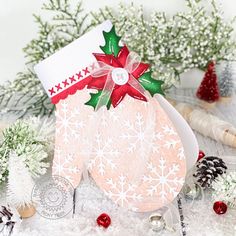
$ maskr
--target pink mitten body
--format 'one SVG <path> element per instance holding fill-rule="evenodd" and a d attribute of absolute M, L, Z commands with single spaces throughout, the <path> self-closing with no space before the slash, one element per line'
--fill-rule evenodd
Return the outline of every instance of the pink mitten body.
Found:
<path fill-rule="evenodd" d="M 53 167 L 54 174 L 63 176 L 70 180 L 74 186 L 78 186 L 84 168 L 88 169 L 98 186 L 115 202 L 124 207 L 128 207 L 137 211 L 151 211 L 157 209 L 166 204 L 174 199 L 182 187 L 186 172 L 186 165 L 181 141 L 172 123 L 160 105 L 155 98 L 151 98 L 150 102 L 141 102 L 132 98 L 128 97 L 116 108 L 112 108 L 108 111 L 104 109 L 95 114 L 92 108 L 84 105 L 84 103 L 89 97 L 88 92 L 80 91 L 57 104 L 56 118 L 57 116 L 56 127 L 57 132 L 56 141 L 56 150 Z M 57 153 L 60 148 L 59 156 Z"/>

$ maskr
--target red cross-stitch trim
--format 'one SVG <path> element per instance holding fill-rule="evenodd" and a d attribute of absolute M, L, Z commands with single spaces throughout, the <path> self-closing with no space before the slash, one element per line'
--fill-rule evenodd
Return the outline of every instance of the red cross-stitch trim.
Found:
<path fill-rule="evenodd" d="M 54 89 L 54 88 L 48 90 L 50 93 L 50 95 L 54 95 L 52 94 L 56 93 Z"/>
<path fill-rule="evenodd" d="M 81 90 L 88 84 L 88 80 L 91 80 L 90 71 L 94 70 L 95 66 L 94 62 L 93 64 L 88 67 L 85 68 L 71 76 L 68 76 L 68 78 L 64 80 L 47 91 L 51 92 L 50 93 L 51 98 L 51 102 L 54 104 L 56 104 L 61 100 L 67 99 L 68 95 L 72 95 L 76 93 L 77 90 Z"/>

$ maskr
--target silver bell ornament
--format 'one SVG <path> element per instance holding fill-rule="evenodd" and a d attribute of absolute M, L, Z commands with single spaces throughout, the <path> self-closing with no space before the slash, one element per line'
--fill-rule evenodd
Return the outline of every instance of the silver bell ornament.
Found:
<path fill-rule="evenodd" d="M 149 223 L 151 227 L 151 229 L 155 232 L 159 232 L 163 230 L 165 228 L 166 224 L 164 220 L 162 215 L 158 213 L 153 213 L 155 214 L 150 215 L 149 219 Z"/>

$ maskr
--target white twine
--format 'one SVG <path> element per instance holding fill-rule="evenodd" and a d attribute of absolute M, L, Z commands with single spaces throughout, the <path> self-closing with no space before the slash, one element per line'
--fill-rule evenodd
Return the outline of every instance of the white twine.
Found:
<path fill-rule="evenodd" d="M 231 124 L 217 117 L 204 110 L 197 108 L 185 103 L 179 103 L 175 105 L 176 109 L 180 112 L 189 124 L 191 128 L 197 131 L 203 135 L 207 137 L 209 137 L 217 141 L 221 141 L 224 144 L 234 147 L 236 147 L 236 128 Z"/>

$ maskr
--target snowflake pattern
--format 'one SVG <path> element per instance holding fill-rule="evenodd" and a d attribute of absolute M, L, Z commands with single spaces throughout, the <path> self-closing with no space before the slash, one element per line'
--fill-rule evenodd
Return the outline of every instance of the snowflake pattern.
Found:
<path fill-rule="evenodd" d="M 79 136 L 79 130 L 83 128 L 84 126 L 84 122 L 77 119 L 79 112 L 78 108 L 68 109 L 68 105 L 67 102 L 63 101 L 61 105 L 62 106 L 60 110 L 55 112 L 56 116 L 57 127 L 56 131 L 57 135 L 62 135 L 63 140 L 65 144 L 68 144 L 70 141 L 70 136 L 77 139 Z"/>
<path fill-rule="evenodd" d="M 119 178 L 117 182 L 113 181 L 113 179 L 112 178 L 107 180 L 107 184 L 109 185 L 110 189 L 109 191 L 105 192 L 108 197 L 114 199 L 115 203 L 116 203 L 123 207 L 128 205 L 132 202 L 138 202 L 142 200 L 143 198 L 141 194 L 137 194 L 137 185 L 128 183 L 125 176 L 123 175 L 121 175 L 117 178 Z M 133 210 L 137 209 L 133 206 L 130 206 L 130 208 L 132 208 Z"/>
<path fill-rule="evenodd" d="M 159 165 L 155 167 L 151 161 L 148 165 L 149 175 L 145 175 L 143 178 L 144 182 L 149 184 L 149 186 L 147 190 L 147 195 L 152 196 L 157 193 L 159 193 L 163 201 L 168 200 L 167 197 L 170 193 L 173 197 L 176 197 L 178 193 L 179 188 L 183 185 L 184 181 L 184 179 L 176 176 L 179 171 L 179 165 L 174 163 L 170 166 L 172 167 L 167 168 L 166 161 L 162 156 L 159 161 Z"/>
<path fill-rule="evenodd" d="M 154 132 L 150 132 L 150 127 L 154 127 L 155 123 L 148 124 L 148 127 L 146 127 L 143 116 L 139 113 L 138 114 L 137 112 L 136 117 L 134 124 L 129 121 L 125 121 L 124 125 L 127 131 L 121 135 L 122 138 L 127 140 L 128 143 L 129 141 L 128 152 L 132 153 L 138 148 L 140 148 L 141 152 L 143 150 L 147 150 L 147 148 L 150 148 L 153 153 L 157 153 L 158 151 L 158 146 L 157 146 L 155 141 L 157 140 L 161 140 L 163 136 L 160 132 L 156 132 L 153 128 Z"/>
<path fill-rule="evenodd" d="M 53 167 L 53 174 L 56 175 L 64 177 L 70 181 L 71 182 L 73 182 L 73 178 L 72 180 L 73 175 L 80 173 L 80 169 L 73 164 L 74 158 L 74 156 L 73 155 L 69 153 L 65 155 L 63 154 L 61 149 L 57 148 L 56 150 L 55 148 L 55 153 Z"/>
<path fill-rule="evenodd" d="M 91 157 L 91 159 L 88 164 L 88 168 L 91 169 L 96 166 L 98 167 L 98 171 L 102 176 L 105 174 L 105 170 L 108 168 L 112 170 L 116 169 L 116 165 L 113 160 L 119 157 L 120 152 L 112 147 L 112 143 L 113 143 L 111 138 L 109 138 L 106 140 L 105 141 L 101 139 L 101 135 L 100 134 L 96 134 L 95 137 L 95 144 L 91 152 L 89 153 Z"/>
<path fill-rule="evenodd" d="M 171 127 L 167 125 L 166 125 L 162 127 L 164 133 L 170 135 L 175 135 L 176 137 L 177 134 L 173 127 Z"/>
<path fill-rule="evenodd" d="M 101 127 L 106 128 L 109 126 L 109 121 L 112 121 L 113 123 L 118 122 L 120 117 L 119 118 L 118 112 L 123 110 L 124 105 L 122 104 L 118 104 L 120 105 L 113 110 L 113 109 L 108 110 L 104 107 L 100 108 L 98 112 L 95 114 L 90 114 L 88 119 L 96 121 L 96 123 L 100 125 Z"/>
<path fill-rule="evenodd" d="M 177 144 L 181 143 L 180 142 L 180 140 L 175 138 L 177 136 L 177 132 L 174 129 L 174 128 L 167 125 L 163 126 L 162 129 L 163 133 L 162 133 L 165 138 L 164 137 L 164 142 L 163 147 L 169 149 L 173 149 L 177 148 Z"/>
<path fill-rule="evenodd" d="M 113 201 L 123 207 L 127 207 L 135 211 L 144 209 L 148 207 L 152 210 L 153 206 L 149 207 L 141 202 L 153 202 L 156 207 L 163 206 L 167 200 L 172 200 L 178 193 L 184 182 L 183 176 L 185 172 L 182 165 L 182 161 L 184 158 L 184 152 L 178 135 L 171 123 L 164 116 L 159 119 L 152 119 L 144 112 L 145 108 L 139 111 L 130 109 L 130 113 L 127 114 L 125 103 L 119 105 L 118 109 L 105 110 L 100 109 L 97 113 L 85 111 L 81 112 L 82 107 L 74 105 L 76 101 L 72 100 L 70 101 L 61 101 L 56 113 L 57 119 L 57 135 L 58 139 L 53 168 L 54 174 L 62 176 L 66 178 L 77 186 L 81 178 L 82 166 L 86 166 L 92 176 L 97 183 Z M 133 177 L 132 169 L 128 166 L 129 158 L 135 158 L 132 163 L 135 167 L 142 163 L 144 167 L 145 172 L 139 176 L 143 181 L 136 183 L 132 181 Z M 142 151 L 148 155 L 145 163 L 136 158 L 139 155 L 143 157 Z M 172 154 L 173 160 L 168 159 Z M 63 153 L 66 149 L 68 153 Z M 73 148 L 69 149 L 72 144 Z"/>
<path fill-rule="evenodd" d="M 176 148 L 176 145 L 181 142 L 178 140 L 171 139 L 169 140 L 165 140 L 165 144 L 163 146 L 168 149 L 173 148 L 173 149 Z"/>
<path fill-rule="evenodd" d="M 181 161 L 185 159 L 184 149 L 185 148 L 181 147 L 178 149 L 178 153 L 177 156 L 179 159 Z"/>
<path fill-rule="evenodd" d="M 112 120 L 113 122 L 117 122 L 119 118 L 116 111 L 112 110 L 103 109 L 102 113 L 98 114 L 100 115 L 99 120 L 100 123 L 102 127 L 108 127 L 108 120 Z"/>

